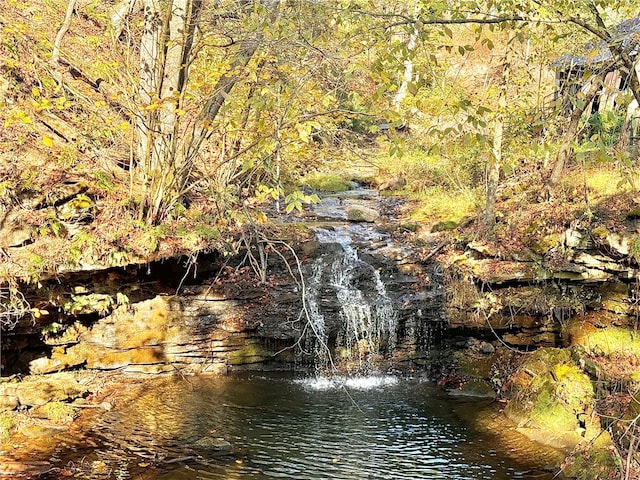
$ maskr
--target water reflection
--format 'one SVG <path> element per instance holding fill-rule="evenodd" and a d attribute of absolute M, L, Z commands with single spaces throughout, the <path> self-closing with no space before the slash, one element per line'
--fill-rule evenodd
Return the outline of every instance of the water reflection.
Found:
<path fill-rule="evenodd" d="M 478 431 L 454 411 L 476 409 L 478 404 L 452 403 L 426 381 L 385 377 L 358 379 L 315 379 L 307 380 L 253 376 L 245 378 L 192 377 L 187 379 L 167 378 L 148 381 L 132 401 L 102 415 L 92 435 L 99 447 L 87 457 L 88 461 L 99 461 L 122 470 L 123 460 L 127 462 L 126 478 L 150 480 L 277 478 L 298 479 L 446 479 L 462 480 L 551 479 L 553 474 L 542 469 L 546 464 L 558 462 L 557 452 L 530 444 L 520 437 L 507 445 L 510 456 L 499 454 L 504 439 Z M 234 445 L 231 453 L 208 448 L 203 439 L 224 440 Z M 88 472 L 86 478 L 97 478 Z"/>

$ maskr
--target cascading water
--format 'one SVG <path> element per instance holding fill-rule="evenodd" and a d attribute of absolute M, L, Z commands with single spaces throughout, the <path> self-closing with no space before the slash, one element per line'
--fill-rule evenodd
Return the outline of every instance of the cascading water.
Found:
<path fill-rule="evenodd" d="M 336 245 L 332 251 L 321 256 L 314 262 L 308 282 L 305 299 L 309 316 L 309 333 L 315 337 L 310 339 L 318 362 L 322 366 L 327 366 L 330 361 L 330 351 L 334 351 L 340 359 L 353 363 L 357 369 L 362 370 L 368 368 L 367 361 L 378 355 L 392 352 L 397 340 L 397 312 L 378 271 L 374 266 L 359 258 L 357 250 L 353 243 L 353 237 L 348 225 L 332 228 L 316 228 L 316 238 L 320 243 Z M 336 297 L 339 310 L 337 314 L 339 323 L 334 339 L 330 337 L 326 318 L 321 307 L 322 297 L 328 291 Z"/>
<path fill-rule="evenodd" d="M 439 285 L 441 277 L 430 265 L 423 265 L 413 246 L 385 229 L 382 224 L 392 224 L 393 216 L 383 217 L 377 222 L 349 222 L 347 213 L 359 208 L 369 212 L 395 208 L 373 190 L 353 190 L 324 198 L 313 208 L 317 223 L 305 222 L 315 231 L 315 241 L 306 247 L 305 253 L 311 260 L 305 264 L 304 327 L 301 332 L 297 321 L 296 326 L 303 362 L 313 363 L 322 371 L 333 367 L 352 373 L 373 373 L 377 370 L 389 368 L 411 369 L 416 363 L 423 364 L 431 346 L 439 341 L 446 322 L 442 313 L 442 291 Z"/>

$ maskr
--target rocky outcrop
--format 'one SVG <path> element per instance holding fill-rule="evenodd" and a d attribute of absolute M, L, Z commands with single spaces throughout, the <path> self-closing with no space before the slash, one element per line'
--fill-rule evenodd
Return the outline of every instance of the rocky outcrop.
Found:
<path fill-rule="evenodd" d="M 521 347 L 554 346 L 568 345 L 570 341 L 567 326 L 572 319 L 581 318 L 591 312 L 617 315 L 619 324 L 630 325 L 638 312 L 636 295 L 637 263 L 632 251 L 636 237 L 598 231 L 592 232 L 568 229 L 561 238 L 547 241 L 538 254 L 531 251 L 506 259 L 479 244 L 470 244 L 466 251 L 449 262 L 447 281 L 448 299 L 445 310 L 452 330 L 474 329 L 480 332 L 485 331 L 491 338 L 497 333 L 500 339 L 511 345 Z"/>
<path fill-rule="evenodd" d="M 307 242 L 299 246 L 297 254 L 304 277 L 304 288 L 295 273 L 296 258 L 286 249 L 268 259 L 268 272 L 262 283 L 251 267 L 230 263 L 225 267 L 217 256 L 202 257 L 198 269 L 200 276 L 175 291 L 185 275 L 177 260 L 153 263 L 144 268 L 110 269 L 100 272 L 84 272 L 58 277 L 27 293 L 29 301 L 45 313 L 34 322 L 28 321 L 9 333 L 3 358 L 14 361 L 7 368 L 34 374 L 45 374 L 73 369 L 118 370 L 149 373 L 172 372 L 222 372 L 239 368 L 289 368 L 293 365 L 312 365 L 315 360 L 310 314 L 321 315 L 326 319 L 325 340 L 339 357 L 346 354 L 345 298 L 339 298 L 334 276 L 344 267 L 344 258 L 358 255 L 345 288 L 370 302 L 372 310 L 389 308 L 393 310 L 393 332 L 388 333 L 381 352 L 365 352 L 368 358 L 378 354 L 404 362 L 419 357 L 443 330 L 439 305 L 441 294 L 437 281 L 424 266 L 407 260 L 407 252 L 392 245 L 371 244 L 371 239 L 355 240 L 347 253 L 340 233 L 336 240 Z M 315 305 L 315 313 L 308 311 L 311 300 Z M 385 290 L 385 301 L 381 303 L 381 288 Z M 309 297 L 315 281 L 314 298 Z M 364 323 L 374 320 L 363 318 Z"/>
<path fill-rule="evenodd" d="M 456 349 L 446 360 L 440 383 L 455 394 L 497 396 L 506 401 L 504 412 L 522 434 L 571 453 L 562 468 L 570 478 L 599 479 L 597 472 L 612 478 L 620 473 L 620 458 L 626 459 L 625 473 L 631 479 L 637 460 L 634 444 L 640 431 L 625 419 L 635 418 L 633 394 L 640 388 L 640 343 L 637 332 L 640 299 L 638 294 L 640 239 L 635 233 L 611 233 L 600 227 L 590 231 L 569 228 L 561 235 L 550 235 L 532 240 L 528 251 L 500 253 L 495 246 L 469 243 L 465 250 L 448 256 L 445 280 L 447 295 L 445 310 L 449 321 L 449 345 Z M 496 349 L 494 354 L 483 354 L 480 346 L 488 342 Z"/>
<path fill-rule="evenodd" d="M 86 379 L 72 372 L 66 372 L 44 377 L 29 377 L 23 380 L 8 377 L 0 381 L 0 411 L 11 410 L 20 407 L 33 407 L 42 406 L 51 402 L 68 402 L 84 396 L 90 392 L 90 388 Z"/>

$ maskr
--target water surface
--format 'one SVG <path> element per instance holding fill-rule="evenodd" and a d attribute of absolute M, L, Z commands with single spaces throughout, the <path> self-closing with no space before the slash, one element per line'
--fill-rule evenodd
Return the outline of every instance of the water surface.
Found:
<path fill-rule="evenodd" d="M 87 465 L 106 464 L 112 473 L 120 471 L 120 478 L 174 480 L 199 479 L 442 479 L 465 480 L 552 479 L 553 473 L 543 468 L 560 460 L 557 452 L 536 445 L 513 433 L 505 436 L 506 430 L 495 434 L 479 431 L 468 418 L 497 414 L 490 408 L 480 413 L 477 401 L 470 403 L 455 401 L 445 396 L 427 380 L 390 377 L 371 377 L 347 380 L 343 379 L 248 376 L 244 377 L 208 377 L 166 378 L 147 381 L 131 401 L 121 403 L 112 411 L 101 414 L 99 424 L 90 435 L 97 448 L 84 457 Z M 210 439 L 224 439 L 232 444 L 233 450 L 227 454 L 204 447 Z M 99 478 L 88 469 L 87 477 Z"/>

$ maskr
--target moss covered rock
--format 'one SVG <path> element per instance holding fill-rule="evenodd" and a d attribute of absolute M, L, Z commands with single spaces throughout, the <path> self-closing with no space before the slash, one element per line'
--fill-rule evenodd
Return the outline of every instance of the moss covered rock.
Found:
<path fill-rule="evenodd" d="M 589 377 L 572 360 L 570 351 L 552 348 L 542 348 L 528 357 L 517 372 L 510 379 L 510 389 L 511 399 L 505 409 L 505 414 L 517 424 L 522 432 L 535 440 L 561 448 L 569 449 L 587 439 L 595 438 L 601 431 L 599 420 L 593 409 L 595 398 L 593 385 Z"/>

